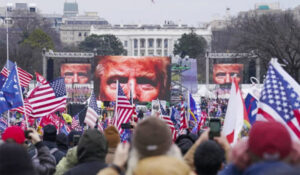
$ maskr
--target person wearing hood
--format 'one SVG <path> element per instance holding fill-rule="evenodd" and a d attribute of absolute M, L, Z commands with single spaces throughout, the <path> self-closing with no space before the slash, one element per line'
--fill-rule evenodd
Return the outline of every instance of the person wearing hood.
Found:
<path fill-rule="evenodd" d="M 105 162 L 106 155 L 108 151 L 108 144 L 106 140 L 104 135 L 98 130 L 94 128 L 93 129 L 89 129 L 84 132 L 79 141 L 77 148 L 77 152 L 78 164 L 74 167 L 65 173 L 65 175 L 83 175 L 81 174 L 90 175 L 94 175 L 100 170 L 106 167 L 107 165 Z"/>

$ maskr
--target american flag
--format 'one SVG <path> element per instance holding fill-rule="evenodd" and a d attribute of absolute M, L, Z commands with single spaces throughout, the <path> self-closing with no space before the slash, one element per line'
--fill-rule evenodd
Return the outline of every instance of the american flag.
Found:
<path fill-rule="evenodd" d="M 23 87 L 27 87 L 32 79 L 33 77 L 32 75 L 19 67 L 17 67 L 18 71 L 18 73 L 20 81 L 20 85 Z M 7 65 L 2 69 L 1 74 L 2 74 L 7 78 L 10 72 L 10 71 L 7 67 Z M 14 65 L 14 63 L 10 61 L 9 60 L 9 64 L 12 65 Z M 8 66 L 10 67 L 12 66 Z"/>
<path fill-rule="evenodd" d="M 7 122 L 1 114 L 0 115 L 0 131 L 3 131 L 8 127 L 8 123 Z"/>
<path fill-rule="evenodd" d="M 80 131 L 82 130 L 82 127 L 80 125 L 79 116 L 80 112 L 73 117 L 71 127 L 73 130 Z"/>
<path fill-rule="evenodd" d="M 32 112 L 29 116 L 36 117 L 43 117 L 54 112 L 59 111 L 64 111 L 66 106 L 66 89 L 64 81 L 64 78 L 59 78 L 49 83 L 47 82 L 46 84 L 36 87 L 27 99 L 30 104 L 31 104 L 32 108 Z"/>
<path fill-rule="evenodd" d="M 26 116 L 28 116 L 28 114 L 31 114 L 33 109 L 31 105 L 28 101 L 28 99 L 25 99 L 24 101 L 24 105 L 17 108 L 11 109 L 11 111 L 16 111 L 25 115 L 25 111 L 26 112 Z"/>
<path fill-rule="evenodd" d="M 97 125 L 97 129 L 102 132 L 104 131 L 103 125 L 101 121 L 98 119 Z"/>
<path fill-rule="evenodd" d="M 63 134 L 68 135 L 71 131 L 70 127 L 65 124 L 60 128 L 60 133 L 65 133 Z"/>
<path fill-rule="evenodd" d="M 294 139 L 300 139 L 300 111 L 299 113 L 300 107 L 300 87 L 298 83 L 281 67 L 277 61 L 273 59 L 270 63 L 263 89 L 261 93 L 260 100 L 258 106 L 257 120 L 275 120 L 280 122 L 284 124 L 291 134 Z"/>
<path fill-rule="evenodd" d="M 188 128 L 187 121 L 185 113 L 185 109 L 183 101 L 181 101 L 181 111 L 180 116 L 181 114 L 180 125 L 180 133 L 183 134 L 184 129 Z"/>
<path fill-rule="evenodd" d="M 164 109 L 160 102 L 159 102 L 161 114 L 160 116 L 166 123 L 169 127 L 171 131 L 173 140 L 174 141 L 176 140 L 177 134 L 174 124 L 171 119 L 170 117 Z"/>
<path fill-rule="evenodd" d="M 38 86 L 44 84 L 48 83 L 47 82 L 47 81 L 43 76 L 36 72 L 35 71 L 36 78 L 38 85 Z"/>
<path fill-rule="evenodd" d="M 124 93 L 122 89 L 122 88 L 118 82 L 118 92 L 117 96 L 115 117 L 114 121 L 114 125 L 118 130 L 120 135 L 122 135 L 124 131 L 121 127 L 121 124 L 129 122 L 134 112 L 133 106 L 130 103 L 130 102 Z"/>
<path fill-rule="evenodd" d="M 98 119 L 100 114 L 100 110 L 97 106 L 97 103 L 96 98 L 94 93 L 92 93 L 86 114 L 86 116 L 84 120 L 84 124 L 85 122 L 90 128 L 94 128 L 96 125 L 97 119 Z"/>

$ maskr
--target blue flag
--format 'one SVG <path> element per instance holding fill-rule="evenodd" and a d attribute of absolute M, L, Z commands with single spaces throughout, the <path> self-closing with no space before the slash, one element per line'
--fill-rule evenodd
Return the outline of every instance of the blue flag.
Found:
<path fill-rule="evenodd" d="M 245 105 L 248 115 L 249 120 L 251 125 L 253 125 L 256 120 L 256 116 L 258 109 L 258 100 L 250 94 L 248 92 L 248 94 L 245 99 Z"/>
<path fill-rule="evenodd" d="M 190 121 L 195 121 L 195 118 L 197 122 L 198 121 L 197 110 L 196 103 L 191 94 L 189 94 L 190 98 L 189 97 L 190 103 L 190 112 L 189 110 Z"/>
<path fill-rule="evenodd" d="M 17 72 L 17 68 L 18 67 L 14 66 L 10 73 L 1 90 L 3 93 L 3 95 L 9 107 L 9 109 L 14 108 L 16 108 L 20 106 L 23 106 L 23 101 L 22 90 L 20 85 L 19 78 Z"/>

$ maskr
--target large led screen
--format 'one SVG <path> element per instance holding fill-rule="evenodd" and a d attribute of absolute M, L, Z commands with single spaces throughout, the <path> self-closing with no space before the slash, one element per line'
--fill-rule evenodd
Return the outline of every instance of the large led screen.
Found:
<path fill-rule="evenodd" d="M 60 70 L 61 76 L 65 78 L 65 83 L 68 84 L 83 84 L 90 83 L 91 75 L 91 66 L 90 64 L 82 63 L 64 63 L 66 64 L 61 64 L 61 68 Z"/>
<path fill-rule="evenodd" d="M 242 77 L 243 71 L 243 64 L 214 64 L 213 71 L 213 77 L 214 83 L 219 84 L 227 84 L 231 83 L 232 79 L 231 77 L 232 77 L 236 76 L 238 83 L 241 81 L 242 81 L 243 75 Z"/>
<path fill-rule="evenodd" d="M 122 88 L 128 99 L 132 96 L 133 100 L 139 102 L 150 102 L 157 99 L 164 100 L 169 100 L 170 96 L 170 65 L 171 61 L 169 57 L 142 57 L 120 56 L 98 56 L 94 62 L 95 63 L 94 84 L 94 90 L 96 94 L 98 100 L 105 101 L 115 101 L 116 97 L 116 81 L 119 80 Z"/>

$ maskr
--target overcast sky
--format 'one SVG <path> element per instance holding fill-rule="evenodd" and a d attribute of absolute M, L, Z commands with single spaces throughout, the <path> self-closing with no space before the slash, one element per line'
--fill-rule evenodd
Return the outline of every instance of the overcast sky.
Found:
<path fill-rule="evenodd" d="M 225 15 L 226 8 L 230 8 L 230 14 L 235 15 L 240 11 L 246 11 L 254 8 L 255 3 L 265 2 L 266 3 L 273 3 L 279 2 L 282 9 L 293 8 L 300 4 L 300 0 L 152 0 L 133 0 L 76 0 L 78 2 L 80 14 L 82 14 L 87 11 L 96 11 L 102 17 L 106 19 L 113 24 L 127 24 L 132 23 L 155 24 L 161 24 L 166 20 L 171 20 L 185 24 L 196 25 L 200 22 L 207 22 L 213 19 L 219 18 Z M 8 2 L 12 3 L 19 2 L 35 3 L 40 11 L 43 13 L 52 13 L 63 14 L 63 5 L 66 0 L 0 0 L 0 5 L 5 6 Z M 75 0 L 67 0 L 69 2 L 74 2 Z"/>

